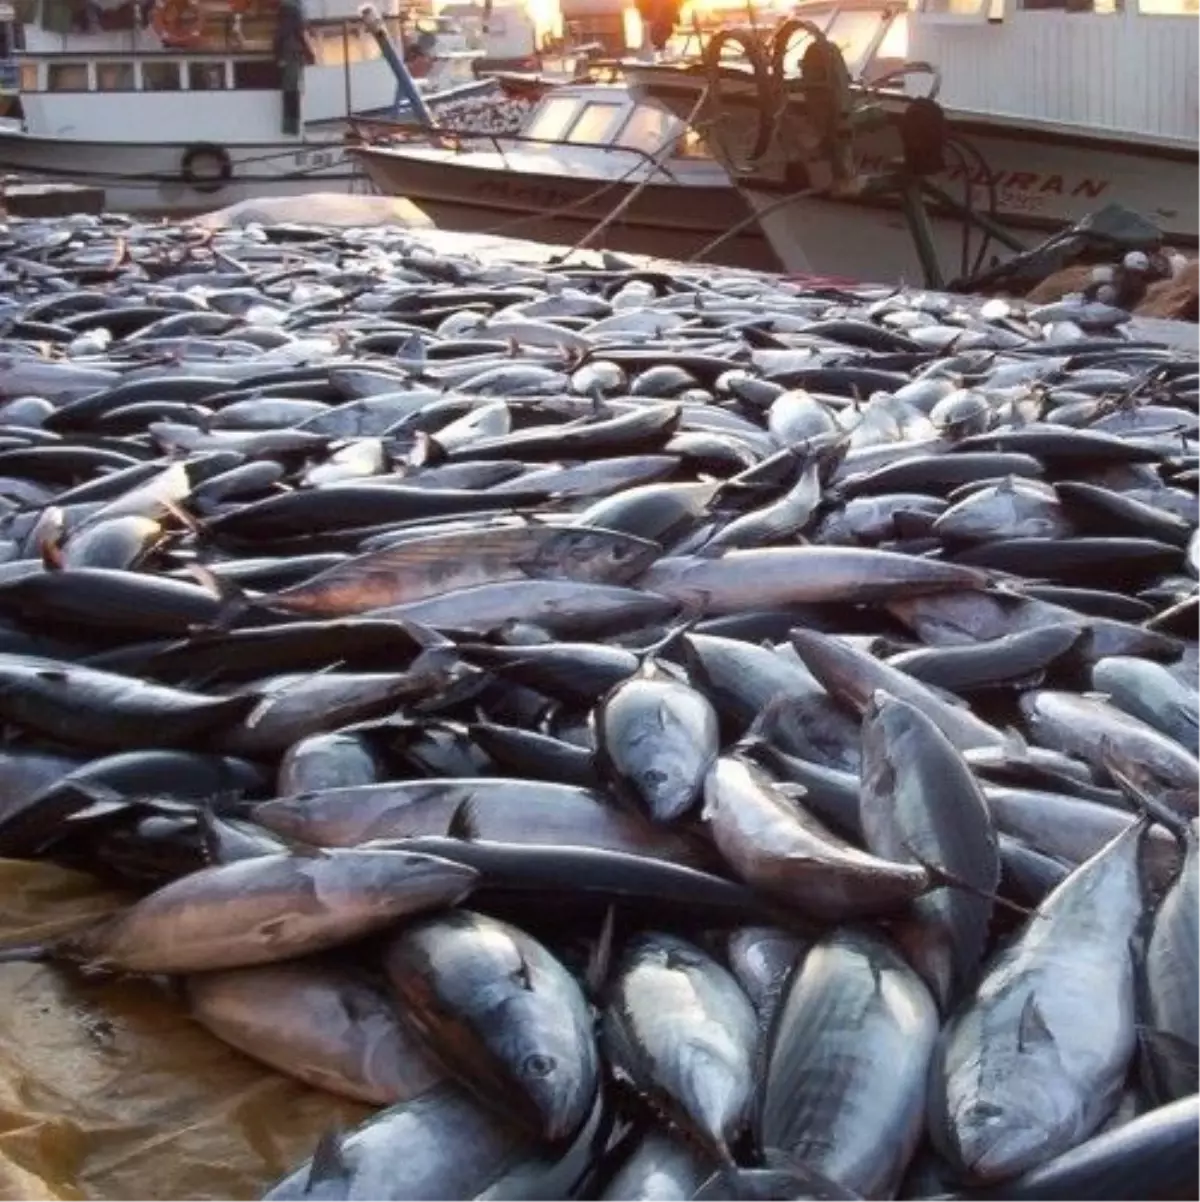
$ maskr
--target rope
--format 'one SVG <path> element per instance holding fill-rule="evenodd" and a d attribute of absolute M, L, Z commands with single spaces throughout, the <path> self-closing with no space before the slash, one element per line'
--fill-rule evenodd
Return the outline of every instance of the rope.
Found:
<path fill-rule="evenodd" d="M 645 175 L 613 209 L 610 213 L 587 232 L 564 254 L 561 261 L 565 262 L 573 254 L 587 246 L 622 216 L 662 168 L 668 153 L 677 142 L 677 135 L 673 134 L 665 140 L 651 156 L 651 164 Z M 709 89 L 707 85 L 697 99 L 684 123 L 685 128 L 690 126 L 708 95 Z"/>
<path fill-rule="evenodd" d="M 689 263 L 700 261 L 719 246 L 751 226 L 759 222 L 760 218 L 794 201 L 807 198 L 818 194 L 819 189 L 809 188 L 777 199 L 760 209 L 754 209 L 751 204 L 752 211 L 744 218 L 684 260 Z M 746 190 L 739 185 L 735 185 L 744 198 Z"/>

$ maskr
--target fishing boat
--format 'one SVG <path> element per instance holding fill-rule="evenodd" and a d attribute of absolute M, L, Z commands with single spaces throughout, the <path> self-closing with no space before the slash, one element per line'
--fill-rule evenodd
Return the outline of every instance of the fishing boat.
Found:
<path fill-rule="evenodd" d="M 11 55 L 16 119 L 0 125 L 0 173 L 102 186 L 110 210 L 180 216 L 263 196 L 363 190 L 364 180 L 344 152 L 346 118 L 367 113 L 403 122 L 411 116 L 380 42 L 360 21 L 358 0 L 287 0 L 87 0 L 86 8 L 63 0 L 20 0 Z M 473 75 L 474 52 L 439 54 L 434 42 L 421 90 L 442 100 L 458 99 L 490 86 Z M 402 39 L 400 0 L 384 0 L 379 17 L 383 39 Z"/>
<path fill-rule="evenodd" d="M 637 102 L 622 83 L 567 83 L 542 94 L 516 135 L 481 135 L 471 133 L 397 134 L 354 123 L 360 142 L 350 151 L 379 191 L 411 200 L 441 228 L 472 233 L 497 233 L 567 246 L 586 238 L 588 245 L 682 260 L 701 255 L 707 261 L 773 271 L 780 263 L 752 219 L 748 203 L 687 124 L 658 106 Z M 744 228 L 732 237 L 724 237 L 736 225 Z"/>
<path fill-rule="evenodd" d="M 1186 249 L 1197 244 L 1197 0 L 971 0 L 918 0 L 912 9 L 898 0 L 808 0 L 767 39 L 753 31 L 710 42 L 702 62 L 626 62 L 628 84 L 635 97 L 702 125 L 709 148 L 729 170 L 783 266 L 790 271 L 937 284 L 982 268 L 991 252 L 1012 253 L 1111 204 L 1139 213 L 1159 228 L 1169 244 Z"/>

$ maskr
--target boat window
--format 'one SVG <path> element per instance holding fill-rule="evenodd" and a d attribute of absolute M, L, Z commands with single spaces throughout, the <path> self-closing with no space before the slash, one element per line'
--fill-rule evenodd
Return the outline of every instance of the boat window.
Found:
<path fill-rule="evenodd" d="M 553 141 L 561 139 L 571 124 L 579 109 L 579 103 L 575 97 L 553 97 L 546 101 L 532 119 L 529 126 L 524 132 L 526 136 Z"/>
<path fill-rule="evenodd" d="M 703 134 L 690 127 L 686 127 L 674 150 L 674 156 L 678 158 L 701 159 L 709 159 L 713 157 L 712 151 Z"/>
<path fill-rule="evenodd" d="M 920 7 L 922 11 L 929 13 L 941 13 L 962 16 L 975 16 L 979 15 L 983 6 L 983 0 L 922 0 Z"/>
<path fill-rule="evenodd" d="M 278 90 L 280 83 L 280 73 L 277 64 L 272 61 L 233 61 L 233 87 L 242 90 Z"/>
<path fill-rule="evenodd" d="M 88 72 L 86 63 L 52 63 L 47 65 L 47 91 L 88 91 Z"/>
<path fill-rule="evenodd" d="M 147 91 L 175 91 L 180 90 L 180 66 L 178 62 L 163 61 L 143 62 L 142 69 L 143 89 Z"/>
<path fill-rule="evenodd" d="M 37 64 L 33 63 L 20 64 L 20 71 L 19 75 L 21 92 L 37 92 L 40 88 Z"/>
<path fill-rule="evenodd" d="M 623 117 L 626 109 L 626 105 L 602 102 L 590 102 L 585 105 L 583 111 L 571 129 L 568 140 L 573 143 L 588 145 L 607 145 L 610 138 L 614 120 Z"/>
<path fill-rule="evenodd" d="M 96 62 L 96 86 L 98 91 L 132 91 L 136 89 L 134 62 Z"/>
<path fill-rule="evenodd" d="M 1122 0 L 1021 0 L 1021 7 L 1026 10 L 1055 10 L 1071 12 L 1085 12 L 1111 14 L 1124 10 Z"/>
<path fill-rule="evenodd" d="M 317 59 L 319 65 L 334 66 L 341 66 L 347 61 L 348 53 L 346 42 L 341 35 L 333 36 L 327 33 L 321 33 L 313 38 Z"/>
<path fill-rule="evenodd" d="M 188 88 L 193 91 L 204 90 L 223 90 L 226 85 L 225 63 L 221 61 L 191 61 L 187 63 L 188 83 Z"/>
<path fill-rule="evenodd" d="M 1138 0 L 1138 11 L 1143 14 L 1152 15 L 1187 16 L 1200 14 L 1200 0 Z"/>
<path fill-rule="evenodd" d="M 633 112 L 616 140 L 617 145 L 641 150 L 651 154 L 657 154 L 678 137 L 678 124 L 666 111 L 650 105 L 639 105 L 634 108 Z"/>
<path fill-rule="evenodd" d="M 378 47 L 373 38 L 364 31 L 357 32 L 351 31 L 348 36 L 340 29 L 322 36 L 320 40 L 321 60 L 324 65 L 342 65 L 346 63 L 358 63 L 378 56 Z M 375 56 L 371 52 L 371 47 L 375 48 Z"/>

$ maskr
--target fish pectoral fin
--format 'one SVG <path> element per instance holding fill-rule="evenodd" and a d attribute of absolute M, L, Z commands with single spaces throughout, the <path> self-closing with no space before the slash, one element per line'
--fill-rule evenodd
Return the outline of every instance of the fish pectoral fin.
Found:
<path fill-rule="evenodd" d="M 755 742 L 770 744 L 774 727 L 780 722 L 790 707 L 791 699 L 787 693 L 781 692 L 775 694 L 764 704 L 741 740 L 743 744 L 751 745 Z"/>
<path fill-rule="evenodd" d="M 1200 728 L 1200 719 L 1195 711 L 1178 702 L 1170 702 L 1166 707 L 1166 714 L 1177 722 L 1184 723 L 1194 728 Z"/>
<path fill-rule="evenodd" d="M 1018 1026 L 1018 1049 L 1021 1053 L 1035 1051 L 1038 1047 L 1055 1046 L 1055 1040 L 1037 1004 L 1036 996 L 1032 993 L 1027 997 L 1023 1006 Z"/>
<path fill-rule="evenodd" d="M 422 650 L 456 650 L 454 642 L 432 628 L 410 618 L 400 618 L 399 622 L 406 632 Z"/>
<path fill-rule="evenodd" d="M 340 1131 L 332 1128 L 320 1137 L 312 1157 L 306 1189 L 306 1193 L 313 1193 L 321 1182 L 348 1181 L 351 1176 L 351 1171 L 343 1156 Z"/>
<path fill-rule="evenodd" d="M 1027 756 L 1029 749 L 1028 742 L 1020 731 L 1014 726 L 1007 726 L 1004 731 L 1004 747 L 1006 751 L 1019 757 Z"/>
<path fill-rule="evenodd" d="M 275 943 L 285 934 L 288 926 L 287 920 L 282 916 L 262 922 L 255 929 L 255 934 L 268 944 Z"/>
<path fill-rule="evenodd" d="M 775 789 L 793 803 L 798 803 L 804 800 L 808 794 L 808 789 L 803 785 L 797 783 L 776 781 L 772 783 Z"/>
<path fill-rule="evenodd" d="M 594 1000 L 600 999 L 611 969 L 615 930 L 616 909 L 614 905 L 609 905 L 606 910 L 604 919 L 596 942 L 590 952 L 584 977 L 588 995 Z"/>

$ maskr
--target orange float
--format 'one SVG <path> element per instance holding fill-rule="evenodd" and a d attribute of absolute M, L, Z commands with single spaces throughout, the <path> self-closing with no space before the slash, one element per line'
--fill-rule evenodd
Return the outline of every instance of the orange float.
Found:
<path fill-rule="evenodd" d="M 196 45 L 202 41 L 204 16 L 200 5 L 193 0 L 157 0 L 151 15 L 151 26 L 164 45 L 171 47 L 190 47 Z"/>

